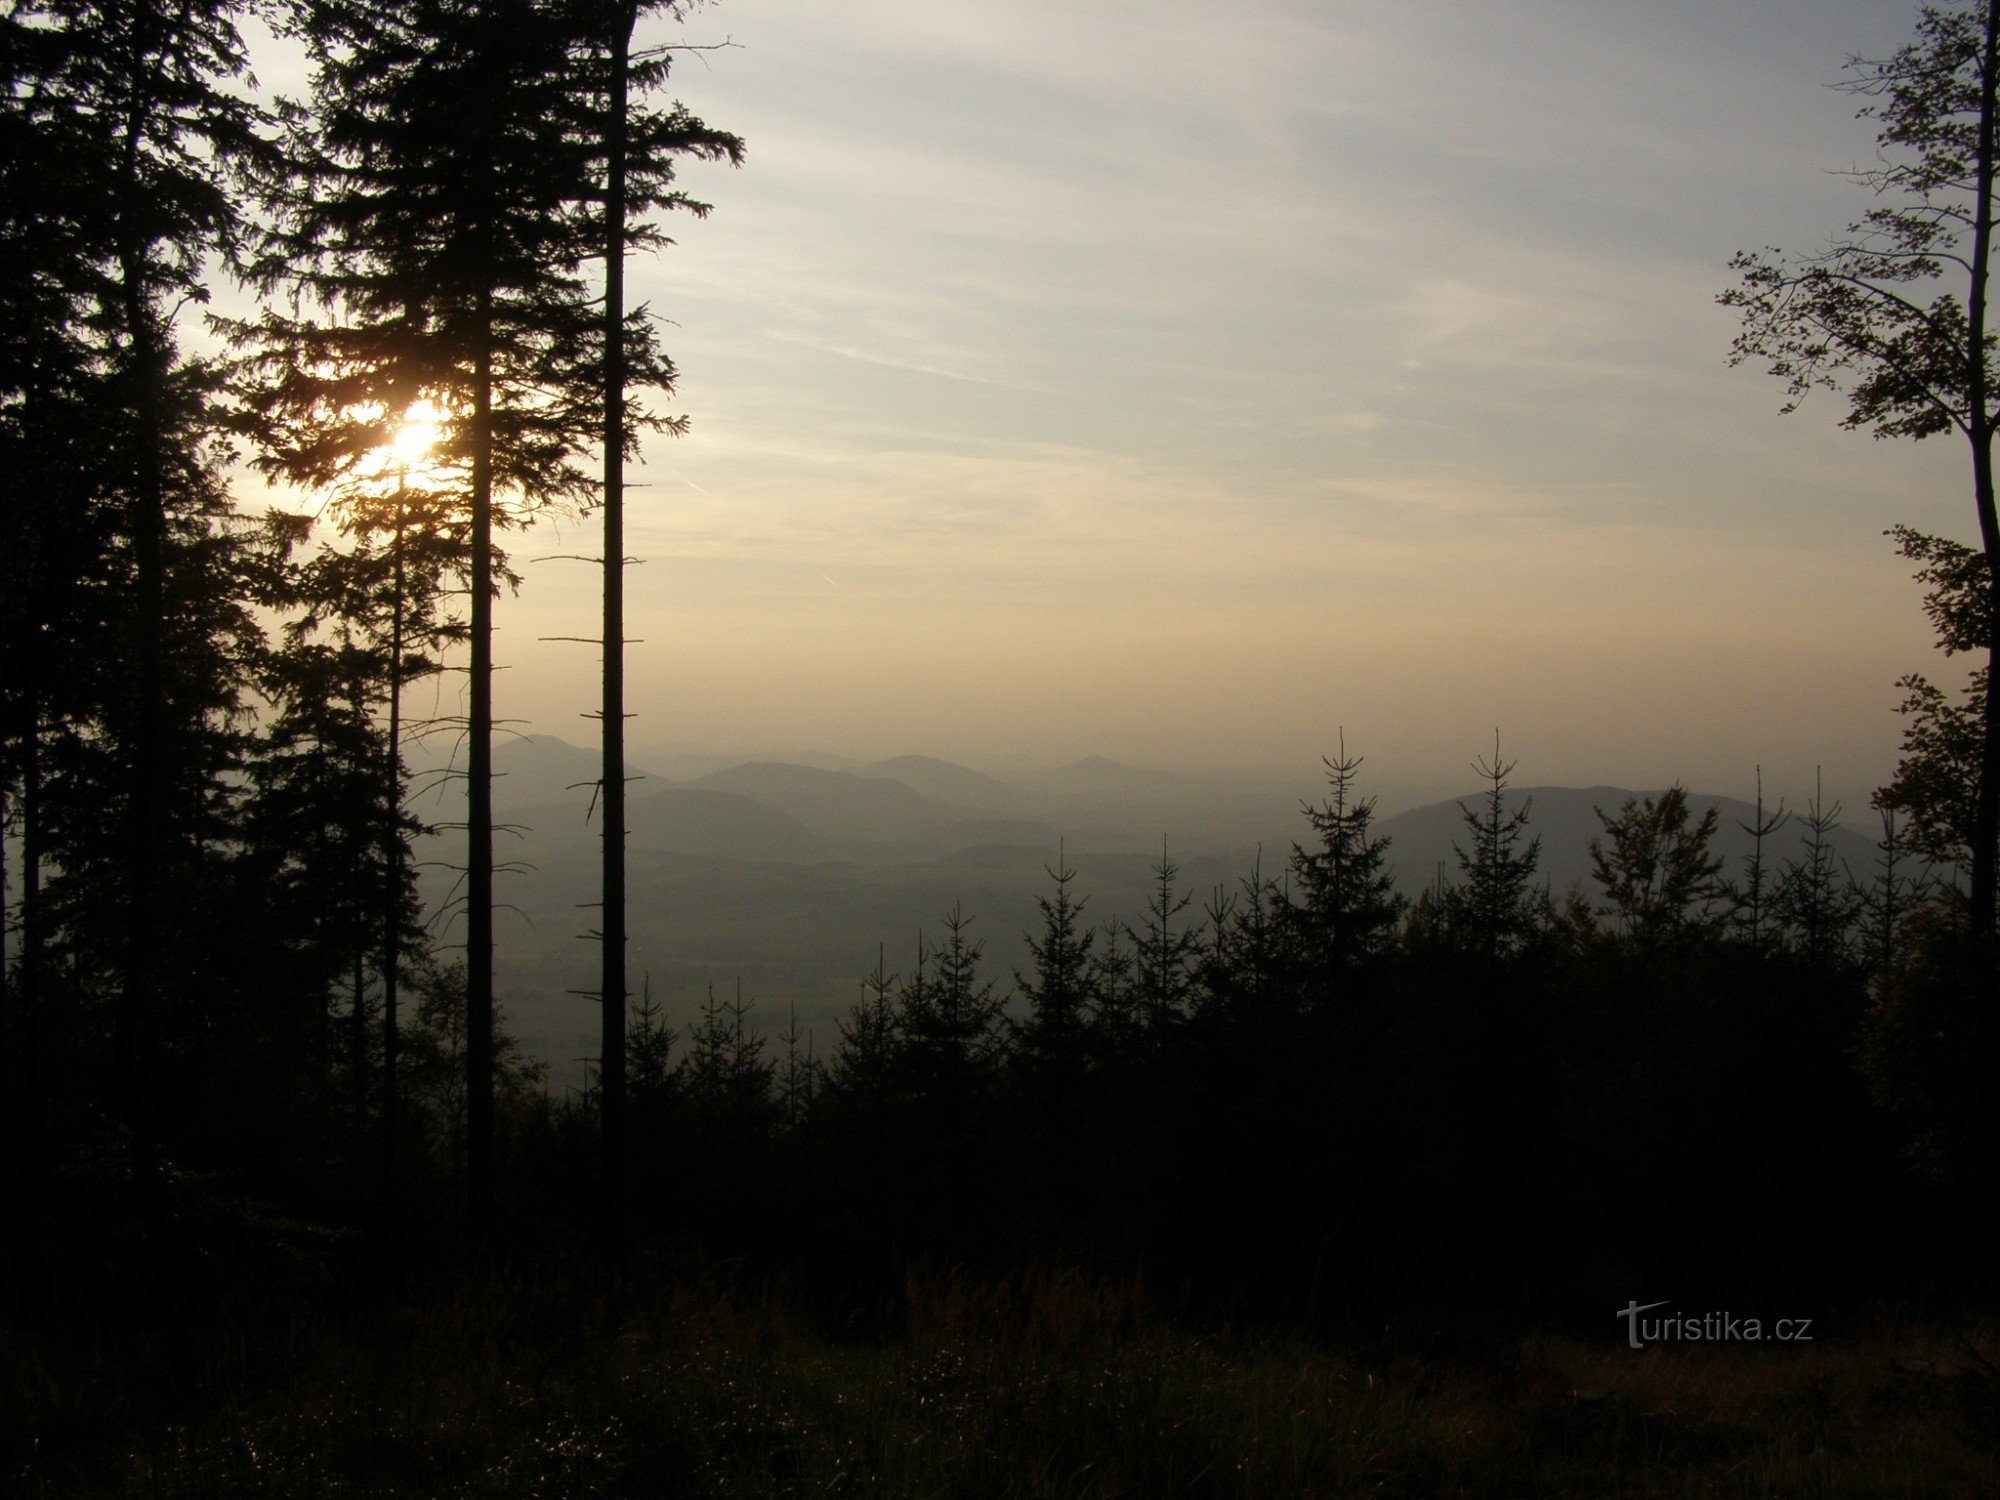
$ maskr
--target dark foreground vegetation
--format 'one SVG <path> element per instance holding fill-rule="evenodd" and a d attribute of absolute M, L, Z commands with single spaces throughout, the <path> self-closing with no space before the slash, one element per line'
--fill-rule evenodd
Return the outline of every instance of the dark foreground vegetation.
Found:
<path fill-rule="evenodd" d="M 2000 1483 L 1992 1388 L 1967 1370 L 1959 1330 L 1871 1315 L 1809 1345 L 1627 1349 L 1592 1333 L 1520 1335 L 1415 1316 L 1339 1346 L 1213 1319 L 1167 1319 L 1142 1284 L 1042 1273 L 988 1280 L 913 1272 L 880 1307 L 831 1322 L 791 1289 L 749 1291 L 726 1271 L 623 1285 L 616 1300 L 570 1263 L 474 1276 L 374 1310 L 214 1326 L 176 1358 L 72 1343 L 6 1369 L 7 1494 L 157 1497 L 885 1495 L 1058 1496 L 1979 1495 Z"/>
<path fill-rule="evenodd" d="M 1990 1173 L 1990 994 L 1950 893 L 1907 889 L 1891 865 L 1866 889 L 1816 861 L 1812 813 L 1800 849 L 1725 885 L 1678 792 L 1606 813 L 1596 900 L 1552 901 L 1496 764 L 1488 798 L 1468 807 L 1460 877 L 1408 907 L 1388 889 L 1385 851 L 1345 759 L 1284 874 L 1215 893 L 1197 920 L 1166 859 L 1148 918 L 1115 930 L 1088 927 L 1066 871 L 1056 870 L 1031 959 L 1002 994 L 959 912 L 899 976 L 878 965 L 829 1059 L 745 1031 L 740 1001 L 715 1000 L 682 1038 L 642 999 L 633 1040 L 631 1208 L 617 1232 L 603 1225 L 595 1095 L 554 1097 L 502 1046 L 497 1226 L 482 1242 L 462 1212 L 461 992 L 451 968 L 419 967 L 393 1197 L 380 1177 L 381 1119 L 342 1068 L 368 1052 L 294 1063 L 281 1088 L 177 1093 L 182 1144 L 141 1194 L 117 1129 L 72 1112 L 9 1240 L 4 1459 L 16 1493 L 622 1495 L 697 1493 L 1300 1494 L 1970 1494 L 1991 1488 L 1999 1446 L 1980 1210 Z M 1628 1345 L 1627 1305 L 1663 1302 L 1675 1313 L 1810 1322 L 1806 1340 Z"/>

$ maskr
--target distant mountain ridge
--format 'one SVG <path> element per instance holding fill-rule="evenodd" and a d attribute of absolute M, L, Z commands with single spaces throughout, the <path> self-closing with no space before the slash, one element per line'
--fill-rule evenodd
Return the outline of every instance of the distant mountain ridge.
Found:
<path fill-rule="evenodd" d="M 674 853 L 761 863 L 882 860 L 959 863 L 968 852 L 983 849 L 1010 860 L 1066 842 L 1071 852 L 1157 852 L 1163 837 L 1176 858 L 1243 851 L 1261 845 L 1274 854 L 1308 838 L 1299 798 L 1235 787 L 1225 781 L 1144 769 L 1093 756 L 1012 782 L 936 757 L 906 754 L 841 769 L 792 761 L 748 760 L 681 781 L 635 771 L 629 813 L 633 844 Z M 562 844 L 597 835 L 584 822 L 597 771 L 597 752 L 536 734 L 498 746 L 496 800 L 515 818 Z M 1614 816 L 1627 799 L 1660 792 L 1600 786 L 1523 788 L 1506 793 L 1509 809 L 1532 803 L 1530 833 L 1543 839 L 1543 874 L 1558 892 L 1590 881 L 1589 840 L 1602 831 L 1597 809 Z M 1458 874 L 1454 843 L 1467 842 L 1461 807 L 1477 808 L 1484 794 L 1477 790 L 1378 819 L 1399 884 L 1412 892 Z M 1733 877 L 1750 851 L 1754 806 L 1738 799 L 1690 793 L 1693 819 L 1714 807 L 1719 814 L 1715 846 Z M 1862 811 L 1862 822 L 1847 814 L 1829 842 L 1859 880 L 1867 880 L 1876 856 L 1872 809 Z M 1765 843 L 1773 868 L 1797 856 L 1801 823 L 1793 818 Z"/>
<path fill-rule="evenodd" d="M 985 810 L 1002 810 L 1018 806 L 1025 799 L 1023 791 L 987 774 L 931 756 L 906 755 L 879 761 L 859 768 L 856 774 L 870 778 L 895 780 L 924 795 L 943 801 Z"/>
<path fill-rule="evenodd" d="M 690 787 L 732 793 L 756 800 L 821 833 L 840 838 L 886 842 L 930 828 L 977 817 L 980 810 L 940 800 L 917 791 L 900 780 L 777 762 L 752 762 L 715 772 L 683 784 Z"/>

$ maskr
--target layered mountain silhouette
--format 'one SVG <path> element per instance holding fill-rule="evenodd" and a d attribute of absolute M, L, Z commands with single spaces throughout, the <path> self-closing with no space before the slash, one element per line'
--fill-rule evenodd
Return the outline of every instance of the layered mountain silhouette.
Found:
<path fill-rule="evenodd" d="M 859 776 L 896 781 L 926 796 L 962 806 L 997 811 L 1010 811 L 1021 807 L 1026 799 L 1022 790 L 976 770 L 928 756 L 908 755 L 875 762 L 858 769 Z"/>
<path fill-rule="evenodd" d="M 1002 865 L 1053 852 L 1063 840 L 1071 854 L 1155 853 L 1163 841 L 1178 858 L 1264 848 L 1268 866 L 1307 833 L 1298 798 L 1177 773 L 1148 771 L 1093 756 L 1015 783 L 937 758 L 912 755 L 836 770 L 793 762 L 745 761 L 680 782 L 636 767 L 628 804 L 632 846 L 744 863 L 947 862 L 963 868 L 988 850 Z M 533 843 L 564 851 L 597 840 L 590 814 L 597 769 L 597 753 L 542 734 L 501 746 L 496 756 L 496 802 Z M 1589 881 L 1589 842 L 1628 799 L 1660 792 L 1599 786 L 1530 788 L 1507 792 L 1507 808 L 1530 807 L 1530 833 L 1542 841 L 1542 873 L 1558 892 Z M 1482 806 L 1481 793 L 1471 793 L 1377 819 L 1376 831 L 1391 840 L 1390 860 L 1404 884 L 1416 890 L 1457 872 L 1455 846 L 1469 842 L 1464 813 Z M 1733 873 L 1751 852 L 1755 807 L 1738 799 L 1690 794 L 1691 818 L 1698 820 L 1711 806 L 1719 813 L 1714 848 Z M 1864 881 L 1874 866 L 1876 832 L 1849 821 L 1829 836 L 1835 856 Z M 1789 821 L 1764 842 L 1773 869 L 1800 855 L 1804 827 L 1794 807 Z"/>
<path fill-rule="evenodd" d="M 977 816 L 977 810 L 929 796 L 896 779 L 773 762 L 753 762 L 722 770 L 689 783 L 692 788 L 735 794 L 774 808 L 816 831 L 836 838 L 881 842 Z"/>

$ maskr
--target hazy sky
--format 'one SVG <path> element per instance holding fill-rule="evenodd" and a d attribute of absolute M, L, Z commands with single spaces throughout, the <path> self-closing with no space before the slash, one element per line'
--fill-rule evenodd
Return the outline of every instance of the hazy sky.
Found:
<path fill-rule="evenodd" d="M 1796 797 L 1819 762 L 1853 809 L 1894 763 L 1898 674 L 1935 665 L 1909 571 L 1880 535 L 1893 522 L 1970 535 L 1962 447 L 1880 442 L 1841 430 L 1835 397 L 1781 418 L 1782 390 L 1761 372 L 1725 366 L 1735 320 L 1714 302 L 1738 247 L 1815 248 L 1867 206 L 1863 191 L 1829 173 L 1871 153 L 1873 130 L 1829 84 L 1850 53 L 1883 54 L 1906 37 L 1914 6 L 1859 0 L 1400 0 L 1134 0 L 729 0 L 696 13 L 680 37 L 738 45 L 678 65 L 675 93 L 748 141 L 748 165 L 689 174 L 716 211 L 634 272 L 635 289 L 666 317 L 692 435 L 651 445 L 631 524 L 636 741 L 1051 760 L 1100 753 L 1147 764 L 1312 770 L 1343 723 L 1389 803 L 1466 789 L 1465 762 L 1501 727 L 1523 783 L 1690 783 L 1719 793 L 1747 790 L 1754 766 Z M 554 561 L 502 608 L 500 712 L 581 741 L 595 652 L 532 638 L 577 631 L 595 605 L 591 571 Z M 591 521 L 517 549 L 588 551 Z"/>

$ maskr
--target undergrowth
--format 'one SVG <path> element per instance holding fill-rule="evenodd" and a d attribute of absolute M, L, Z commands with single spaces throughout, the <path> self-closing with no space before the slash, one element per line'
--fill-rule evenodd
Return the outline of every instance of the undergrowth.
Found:
<path fill-rule="evenodd" d="M 5 1353 L 9 1496 L 228 1497 L 988 1496 L 1954 1496 L 1999 1493 L 1994 1389 L 1967 1348 L 1993 1345 L 1989 1331 L 1904 1325 L 1888 1318 L 1809 1346 L 1655 1346 L 1632 1352 L 1619 1335 L 1494 1337 L 1447 1349 L 1386 1336 L 1331 1345 L 1268 1330 L 1192 1325 L 1155 1314 L 1140 1286 L 1051 1272 L 993 1280 L 916 1273 L 889 1306 L 828 1316 L 785 1287 L 750 1290 L 719 1276 L 628 1282 L 615 1297 L 576 1273 L 483 1276 L 386 1309 L 291 1316 L 279 1326 L 216 1328 L 167 1357 L 108 1339 Z"/>

